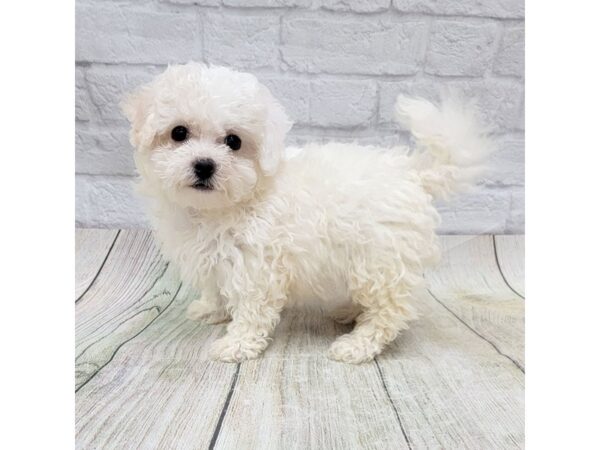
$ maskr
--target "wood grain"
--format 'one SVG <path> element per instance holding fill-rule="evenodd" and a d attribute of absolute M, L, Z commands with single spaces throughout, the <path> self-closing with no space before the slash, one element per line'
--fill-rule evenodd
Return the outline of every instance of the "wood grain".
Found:
<path fill-rule="evenodd" d="M 522 448 L 524 441 L 524 375 L 511 361 L 498 353 L 491 345 L 474 333 L 424 291 L 418 298 L 423 317 L 388 348 L 378 359 L 386 386 L 413 449 L 432 448 L 467 448 L 471 449 Z"/>
<path fill-rule="evenodd" d="M 513 292 L 503 279 L 496 261 L 492 236 L 445 236 L 442 240 L 442 260 L 438 267 L 426 273 L 431 295 L 437 301 L 475 333 L 490 344 L 500 353 L 515 363 L 520 369 L 524 371 L 524 300 Z"/>
<path fill-rule="evenodd" d="M 514 236 L 506 235 L 498 235 L 494 237 L 494 241 L 498 265 L 506 282 L 516 294 L 524 298 L 525 296 L 525 262 L 524 258 L 525 252 L 525 239 L 523 235 Z"/>
<path fill-rule="evenodd" d="M 111 361 L 76 393 L 76 447 L 80 449 L 100 448 L 107 449 L 139 448 L 182 449 L 196 449 L 207 448 L 212 438 L 236 371 L 236 365 L 215 362 L 208 359 L 207 349 L 211 342 L 223 332 L 223 326 L 205 326 L 185 319 L 185 308 L 195 295 L 183 288 L 153 322 L 134 338 L 120 346 Z"/>
<path fill-rule="evenodd" d="M 262 358 L 237 365 L 208 360 L 208 346 L 224 332 L 224 325 L 210 326 L 185 320 L 185 307 L 198 294 L 180 285 L 177 273 L 162 260 L 148 231 L 122 231 L 108 252 L 111 233 L 84 231 L 76 250 L 88 253 L 77 278 L 91 280 L 76 305 L 76 447 L 80 449 L 165 448 L 272 449 L 341 448 L 374 449 L 469 448 L 523 448 L 524 376 L 521 369 L 523 342 L 523 301 L 507 284 L 518 290 L 522 268 L 519 264 L 519 244 L 503 237 L 496 242 L 496 254 L 492 237 L 451 237 L 443 239 L 444 257 L 439 269 L 427 273 L 431 293 L 425 290 L 416 297 L 422 317 L 374 362 L 356 367 L 326 360 L 325 352 L 335 338 L 351 329 L 312 312 L 286 311 L 269 348 Z"/>
<path fill-rule="evenodd" d="M 77 229 L 75 237 L 75 299 L 78 300 L 85 291 L 89 288 L 99 272 L 119 232 L 118 230 L 95 229 Z"/>
<path fill-rule="evenodd" d="M 162 260 L 148 231 L 122 231 L 95 282 L 76 305 L 76 386 L 80 387 L 84 383 L 109 361 L 118 346 L 134 336 L 157 317 L 160 312 L 172 299 L 173 293 L 179 286 L 174 274 L 167 276 L 167 264 Z"/>
<path fill-rule="evenodd" d="M 286 311 L 274 337 L 272 344 L 261 359 L 241 364 L 238 380 L 216 442 L 216 449 L 246 448 L 269 449 L 352 449 L 357 448 L 402 449 L 408 448 L 401 426 L 397 419 L 392 405 L 384 389 L 376 364 L 354 366 L 331 361 L 326 358 L 327 348 L 337 336 L 349 331 L 351 327 L 337 325 L 331 320 L 318 315 L 296 311 Z"/>

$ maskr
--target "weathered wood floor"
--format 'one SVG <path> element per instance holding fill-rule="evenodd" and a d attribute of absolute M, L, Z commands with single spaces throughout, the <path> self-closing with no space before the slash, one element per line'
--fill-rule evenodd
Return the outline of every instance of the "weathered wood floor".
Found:
<path fill-rule="evenodd" d="M 443 264 L 427 275 L 429 287 L 418 298 L 423 316 L 373 363 L 355 366 L 332 362 L 324 354 L 335 337 L 351 329 L 324 318 L 293 312 L 285 314 L 273 341 L 263 358 L 237 365 L 211 361 L 206 354 L 209 344 L 223 333 L 224 325 L 210 326 L 186 320 L 183 312 L 195 294 L 181 285 L 172 268 L 162 260 L 148 231 L 76 230 L 76 447 L 82 449 L 206 449 L 479 449 L 523 448 L 524 436 L 524 241 L 522 236 L 445 237 Z"/>

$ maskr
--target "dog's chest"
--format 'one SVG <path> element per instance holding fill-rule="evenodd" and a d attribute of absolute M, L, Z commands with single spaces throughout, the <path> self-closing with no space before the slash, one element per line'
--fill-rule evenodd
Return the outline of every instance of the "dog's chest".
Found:
<path fill-rule="evenodd" d="M 268 270 L 275 271 L 268 278 L 279 279 L 285 283 L 289 300 L 304 306 L 312 304 L 335 307 L 349 300 L 346 264 L 348 260 L 347 249 L 332 244 L 322 229 L 307 230 L 299 221 L 290 219 L 283 227 L 280 221 L 274 223 L 255 216 L 233 224 L 225 221 L 194 223 L 186 221 L 164 221 L 157 231 L 164 255 L 176 265 L 184 281 L 202 289 L 207 280 L 214 280 L 220 288 L 227 285 L 233 279 L 247 273 L 247 279 L 252 280 L 265 274 L 253 273 Z"/>
<path fill-rule="evenodd" d="M 243 234 L 238 233 L 235 229 L 215 226 L 211 224 L 190 224 L 186 227 L 179 226 L 175 228 L 173 224 L 167 223 L 157 229 L 157 236 L 161 244 L 161 248 L 165 257 L 176 265 L 183 280 L 201 288 L 207 278 L 213 278 L 229 271 L 240 270 L 239 266 L 244 264 L 244 250 L 248 245 Z"/>

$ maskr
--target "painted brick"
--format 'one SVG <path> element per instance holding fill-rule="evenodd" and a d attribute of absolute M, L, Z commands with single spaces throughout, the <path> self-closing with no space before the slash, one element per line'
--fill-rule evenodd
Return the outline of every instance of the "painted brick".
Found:
<path fill-rule="evenodd" d="M 130 228 L 135 227 L 148 227 L 149 225 L 141 198 L 134 193 L 133 178 L 125 177 L 109 177 L 103 178 L 84 175 L 76 175 L 76 225 L 84 227 Z"/>
<path fill-rule="evenodd" d="M 270 90 L 274 97 L 282 104 L 291 120 L 298 124 L 305 124 L 309 123 L 310 88 L 310 81 L 292 78 L 270 77 L 265 77 L 259 76 L 259 80 L 265 84 Z"/>
<path fill-rule="evenodd" d="M 114 120 L 126 122 L 126 120 L 121 111 L 119 104 L 127 94 L 140 85 L 149 81 L 163 69 L 152 67 L 146 68 L 134 67 L 89 67 L 87 74 L 87 78 L 90 96 L 97 109 L 99 118 L 103 120 Z"/>
<path fill-rule="evenodd" d="M 247 14 L 216 12 L 206 13 L 205 19 L 205 49 L 207 62 L 215 64 L 222 64 L 244 69 L 273 68 L 278 67 L 279 61 L 279 16 L 260 14 Z"/>
<path fill-rule="evenodd" d="M 524 135 L 507 135 L 495 137 L 495 141 L 497 145 L 495 152 L 491 155 L 488 165 L 488 170 L 484 178 L 486 184 L 501 186 L 523 186 L 525 165 L 524 156 Z"/>
<path fill-rule="evenodd" d="M 380 123 L 393 123 L 393 108 L 397 95 L 401 93 L 406 95 L 419 96 L 432 100 L 439 100 L 440 93 L 448 90 L 460 92 L 467 98 L 476 98 L 483 122 L 492 127 L 493 131 L 516 130 L 523 130 L 522 108 L 523 104 L 523 86 L 521 82 L 510 80 L 499 80 L 489 79 L 481 80 L 475 79 L 471 80 L 413 80 L 394 82 L 380 82 L 380 109 L 379 113 Z"/>
<path fill-rule="evenodd" d="M 347 136 L 340 136 L 330 135 L 326 133 L 323 137 L 323 142 L 329 142 L 333 141 L 337 142 L 354 143 L 361 145 L 368 146 L 386 147 L 391 148 L 400 146 L 405 147 L 409 141 L 409 134 L 395 133 L 389 130 L 385 131 L 381 130 L 377 132 L 373 132 L 363 135 L 357 134 L 353 137 L 351 133 Z M 404 147 L 401 151 L 405 151 Z"/>
<path fill-rule="evenodd" d="M 75 116 L 78 121 L 89 121 L 93 114 L 93 105 L 88 90 L 87 82 L 85 78 L 85 71 L 77 66 L 75 80 L 76 80 L 75 103 Z"/>
<path fill-rule="evenodd" d="M 509 75 L 522 77 L 524 73 L 524 58 L 525 60 L 524 47 L 525 31 L 523 25 L 507 27 L 502 38 L 501 45 L 495 60 L 494 69 L 494 73 L 501 75 Z"/>
<path fill-rule="evenodd" d="M 172 62 L 185 62 L 202 56 L 201 24 L 195 11 L 187 10 L 175 13 L 142 9 L 133 5 L 117 3 L 108 3 L 88 5 L 78 3 L 76 9 L 76 57 L 78 61 L 86 61 L 116 63 L 121 62 L 162 64 Z"/>
<path fill-rule="evenodd" d="M 497 34 L 497 24 L 475 24 L 453 21 L 436 21 L 432 27 L 425 66 L 425 72 L 433 75 L 458 76 L 462 75 L 475 76 L 480 76 L 484 74 L 491 63 L 493 55 L 495 38 Z"/>
<path fill-rule="evenodd" d="M 414 12 L 432 14 L 477 16 L 506 18 L 524 18 L 524 2 L 521 0 L 393 0 L 394 7 L 400 11 L 405 12 Z"/>
<path fill-rule="evenodd" d="M 241 7 L 259 7 L 278 8 L 305 7 L 310 7 L 314 3 L 310 0 L 223 0 L 223 4 L 228 6 Z"/>
<path fill-rule="evenodd" d="M 161 1 L 166 1 L 167 3 L 180 4 L 189 5 L 212 6 L 218 6 L 221 4 L 221 0 L 163 0 Z"/>
<path fill-rule="evenodd" d="M 438 230 L 442 234 L 479 234 L 504 233 L 507 219 L 510 210 L 511 192 L 507 189 L 497 189 L 481 188 L 474 192 L 458 196 L 448 203 L 440 202 L 436 205 L 442 217 L 442 223 Z"/>
<path fill-rule="evenodd" d="M 295 145 L 311 143 L 343 142 L 348 143 L 357 143 L 363 145 L 371 145 L 387 147 L 394 147 L 400 145 L 404 146 L 411 141 L 409 133 L 387 128 L 383 129 L 371 127 L 365 128 L 360 127 L 342 128 L 323 127 L 305 126 L 297 125 L 289 132 L 287 141 L 288 145 Z"/>
<path fill-rule="evenodd" d="M 391 0 L 371 0 L 367 1 L 361 0 L 223 0 L 223 4 L 227 6 L 240 7 L 257 7 L 280 8 L 287 8 L 298 7 L 314 9 L 320 8 L 339 11 L 366 12 L 374 12 L 383 11 L 389 8 Z"/>
<path fill-rule="evenodd" d="M 511 204 L 509 216 L 507 223 L 506 232 L 510 234 L 521 234 L 525 233 L 525 193 L 523 188 L 517 188 L 519 187 L 511 189 Z"/>
<path fill-rule="evenodd" d="M 371 81 L 360 81 L 321 80 L 312 82 L 311 91 L 311 109 L 310 118 L 311 124 L 321 126 L 346 127 L 365 126 L 369 124 L 375 113 L 376 97 L 376 83 Z"/>
<path fill-rule="evenodd" d="M 368 12 L 374 12 L 385 11 L 390 7 L 391 1 L 389 0 L 367 0 L 369 1 L 361 0 L 320 0 L 322 1 L 315 2 L 315 4 L 325 9 L 340 11 L 349 11 L 361 13 Z"/>
<path fill-rule="evenodd" d="M 122 127 L 92 127 L 80 125 L 77 129 L 76 142 L 76 172 L 87 174 L 124 175 L 135 175 L 135 169 L 133 158 L 133 149 L 128 140 L 128 128 Z"/>
<path fill-rule="evenodd" d="M 462 92 L 468 98 L 475 98 L 478 103 L 484 123 L 488 124 L 493 128 L 497 130 L 523 130 L 524 125 L 523 118 L 524 89 L 522 83 L 517 82 L 510 80 L 501 80 L 485 79 L 487 80 L 474 82 L 468 81 L 462 81 L 450 83 L 450 87 Z"/>
<path fill-rule="evenodd" d="M 366 17 L 359 19 L 336 18 L 319 18 L 313 17 L 284 19 L 282 33 L 282 55 L 284 63 L 290 68 L 302 72 L 356 73 L 361 74 L 415 74 L 419 69 L 425 42 L 427 27 L 425 21 L 407 21 L 396 19 Z"/>
<path fill-rule="evenodd" d="M 491 169 L 479 191 L 441 207 L 445 219 L 440 232 L 522 232 L 524 220 L 523 139 L 523 63 L 524 32 L 522 0 L 392 0 L 369 0 L 151 0 L 121 1 L 87 0 L 76 3 L 77 20 L 76 115 L 76 169 L 77 175 L 77 224 L 93 226 L 148 226 L 139 198 L 133 194 L 129 178 L 134 172 L 131 149 L 127 137 L 127 125 L 118 105 L 124 94 L 149 79 L 169 62 L 203 61 L 234 66 L 255 73 L 270 88 L 296 122 L 287 139 L 289 144 L 334 141 L 390 146 L 408 142 L 408 133 L 392 123 L 392 106 L 398 92 L 435 99 L 441 90 L 454 89 L 479 99 L 483 120 L 500 133 L 498 150 L 490 160 Z M 373 83 L 378 83 L 379 95 L 376 99 Z"/>

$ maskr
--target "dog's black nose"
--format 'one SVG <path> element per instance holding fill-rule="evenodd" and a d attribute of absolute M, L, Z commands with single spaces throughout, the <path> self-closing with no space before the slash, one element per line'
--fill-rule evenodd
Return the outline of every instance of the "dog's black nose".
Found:
<path fill-rule="evenodd" d="M 199 181 L 205 181 L 209 179 L 213 175 L 215 171 L 215 162 L 211 159 L 202 159 L 194 162 L 194 170 L 195 174 Z"/>

